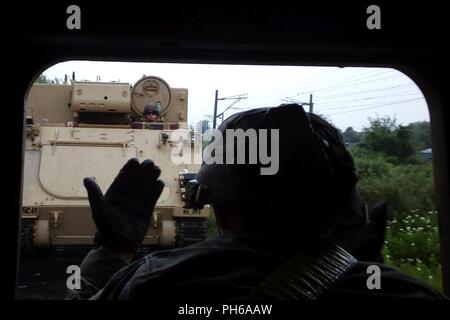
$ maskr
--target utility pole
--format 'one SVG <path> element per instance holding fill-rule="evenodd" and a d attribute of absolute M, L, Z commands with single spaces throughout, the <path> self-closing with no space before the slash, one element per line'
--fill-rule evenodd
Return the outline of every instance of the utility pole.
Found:
<path fill-rule="evenodd" d="M 313 94 L 310 94 L 310 97 L 309 102 L 304 102 L 288 97 L 285 98 L 281 100 L 288 103 L 294 103 L 298 104 L 302 106 L 309 106 L 309 113 L 313 113 Z"/>
<path fill-rule="evenodd" d="M 311 113 L 312 115 L 313 111 L 313 94 L 310 94 L 309 107 L 309 113 Z"/>
<path fill-rule="evenodd" d="M 214 111 L 213 118 L 213 129 L 216 129 L 217 125 L 217 118 L 220 118 L 223 123 L 224 117 L 224 113 L 234 105 L 243 99 L 247 99 L 246 94 L 242 94 L 234 96 L 226 97 L 222 98 L 218 98 L 218 90 L 216 90 L 215 95 Z M 219 114 L 217 114 L 217 108 L 219 99 L 220 100 L 234 100 L 228 107 Z"/>
<path fill-rule="evenodd" d="M 215 93 L 215 101 L 214 105 L 213 122 L 213 129 L 216 129 L 217 110 L 218 96 L 218 90 L 216 90 Z"/>

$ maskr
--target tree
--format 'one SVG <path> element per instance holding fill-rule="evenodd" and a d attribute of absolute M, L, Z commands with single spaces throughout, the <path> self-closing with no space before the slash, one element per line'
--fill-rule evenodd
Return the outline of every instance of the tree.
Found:
<path fill-rule="evenodd" d="M 52 83 L 51 81 L 46 75 L 42 74 L 35 80 L 35 83 L 47 84 Z"/>
<path fill-rule="evenodd" d="M 347 144 L 356 144 L 361 142 L 362 138 L 362 133 L 354 130 L 353 127 L 347 127 L 345 131 L 342 134 L 344 141 Z"/>
<path fill-rule="evenodd" d="M 412 143 L 414 147 L 415 151 L 420 151 L 426 149 L 431 148 L 431 139 L 430 122 L 424 121 L 420 122 L 417 122 L 411 123 L 406 127 L 410 130 L 411 134 Z"/>
<path fill-rule="evenodd" d="M 46 75 L 42 74 L 35 80 L 35 83 L 46 84 L 60 84 L 64 82 L 56 77 L 53 80 L 47 77 Z"/>
<path fill-rule="evenodd" d="M 363 129 L 364 137 L 361 147 L 362 147 L 376 154 L 383 154 L 399 162 L 407 162 L 414 154 L 414 148 L 412 144 L 412 139 L 410 130 L 406 127 L 397 125 L 395 118 L 386 117 L 384 118 L 369 118 L 370 126 Z"/>
<path fill-rule="evenodd" d="M 408 127 L 403 126 L 399 126 L 396 131 L 397 145 L 397 149 L 394 155 L 396 155 L 398 159 L 402 160 L 406 160 L 414 155 L 415 153 L 414 147 L 412 143 L 412 136 L 411 132 Z"/>

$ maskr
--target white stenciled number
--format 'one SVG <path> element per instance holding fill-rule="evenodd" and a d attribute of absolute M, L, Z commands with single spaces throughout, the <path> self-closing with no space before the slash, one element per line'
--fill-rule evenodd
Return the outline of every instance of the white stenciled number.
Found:
<path fill-rule="evenodd" d="M 377 289 L 381 289 L 381 271 L 379 266 L 377 265 L 370 265 L 367 269 L 367 274 L 370 274 L 366 282 L 367 288 L 370 290 Z"/>
<path fill-rule="evenodd" d="M 370 5 L 367 9 L 366 13 L 371 15 L 367 18 L 366 26 L 367 25 L 368 30 L 381 29 L 381 10 L 379 6 L 375 5 Z"/>
<path fill-rule="evenodd" d="M 81 289 L 81 276 L 80 267 L 76 265 L 71 265 L 67 267 L 66 273 L 71 275 L 67 278 L 66 285 L 69 290 L 71 290 L 77 289 L 77 290 Z"/>
<path fill-rule="evenodd" d="M 81 10 L 79 6 L 77 5 L 71 5 L 67 7 L 66 13 L 71 15 L 67 18 L 66 23 L 66 25 L 69 30 L 72 30 L 77 29 L 77 30 L 81 29 Z"/>

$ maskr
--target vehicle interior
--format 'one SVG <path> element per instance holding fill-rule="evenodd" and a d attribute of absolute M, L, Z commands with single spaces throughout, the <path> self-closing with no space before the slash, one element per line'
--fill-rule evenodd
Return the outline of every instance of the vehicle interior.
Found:
<path fill-rule="evenodd" d="M 287 5 L 271 4 L 224 6 L 185 3 L 181 5 L 160 2 L 143 5 L 144 10 L 131 6 L 82 4 L 81 30 L 69 30 L 66 25 L 68 3 L 60 2 L 52 4 L 30 4 L 26 10 L 15 9 L 27 26 L 20 36 L 11 40 L 18 55 L 11 57 L 14 65 L 21 65 L 14 72 L 14 84 L 7 116 L 9 134 L 7 141 L 8 156 L 4 160 L 9 175 L 5 198 L 7 202 L 4 225 L 8 230 L 4 259 L 7 263 L 7 275 L 4 286 L 12 300 L 16 297 L 20 226 L 19 211 L 22 193 L 23 134 L 25 124 L 24 101 L 34 80 L 45 70 L 55 63 L 72 60 L 220 64 L 364 67 L 394 68 L 411 78 L 424 94 L 429 109 L 430 117 L 441 255 L 443 291 L 450 296 L 450 180 L 450 93 L 448 89 L 448 49 L 440 35 L 444 30 L 443 10 L 430 6 L 405 6 L 381 3 L 382 29 L 371 30 L 366 27 L 367 7 L 372 3 L 365 1 L 357 3 L 313 1 Z"/>

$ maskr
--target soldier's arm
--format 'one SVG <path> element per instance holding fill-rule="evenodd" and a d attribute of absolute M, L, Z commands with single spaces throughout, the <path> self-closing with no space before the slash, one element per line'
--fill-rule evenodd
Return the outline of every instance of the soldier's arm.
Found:
<path fill-rule="evenodd" d="M 93 219 L 97 228 L 94 242 L 99 246 L 87 255 L 81 265 L 82 288 L 75 292 L 75 298 L 71 294 L 71 298 L 87 299 L 94 295 L 104 287 L 115 273 L 129 264 L 142 242 L 149 227 L 151 215 L 164 186 L 163 182 L 158 179 L 161 172 L 152 160 L 145 160 L 141 163 L 135 158 L 129 160 L 122 168 L 104 195 L 98 185 L 93 178 L 84 178 L 84 184 L 87 191 Z"/>

